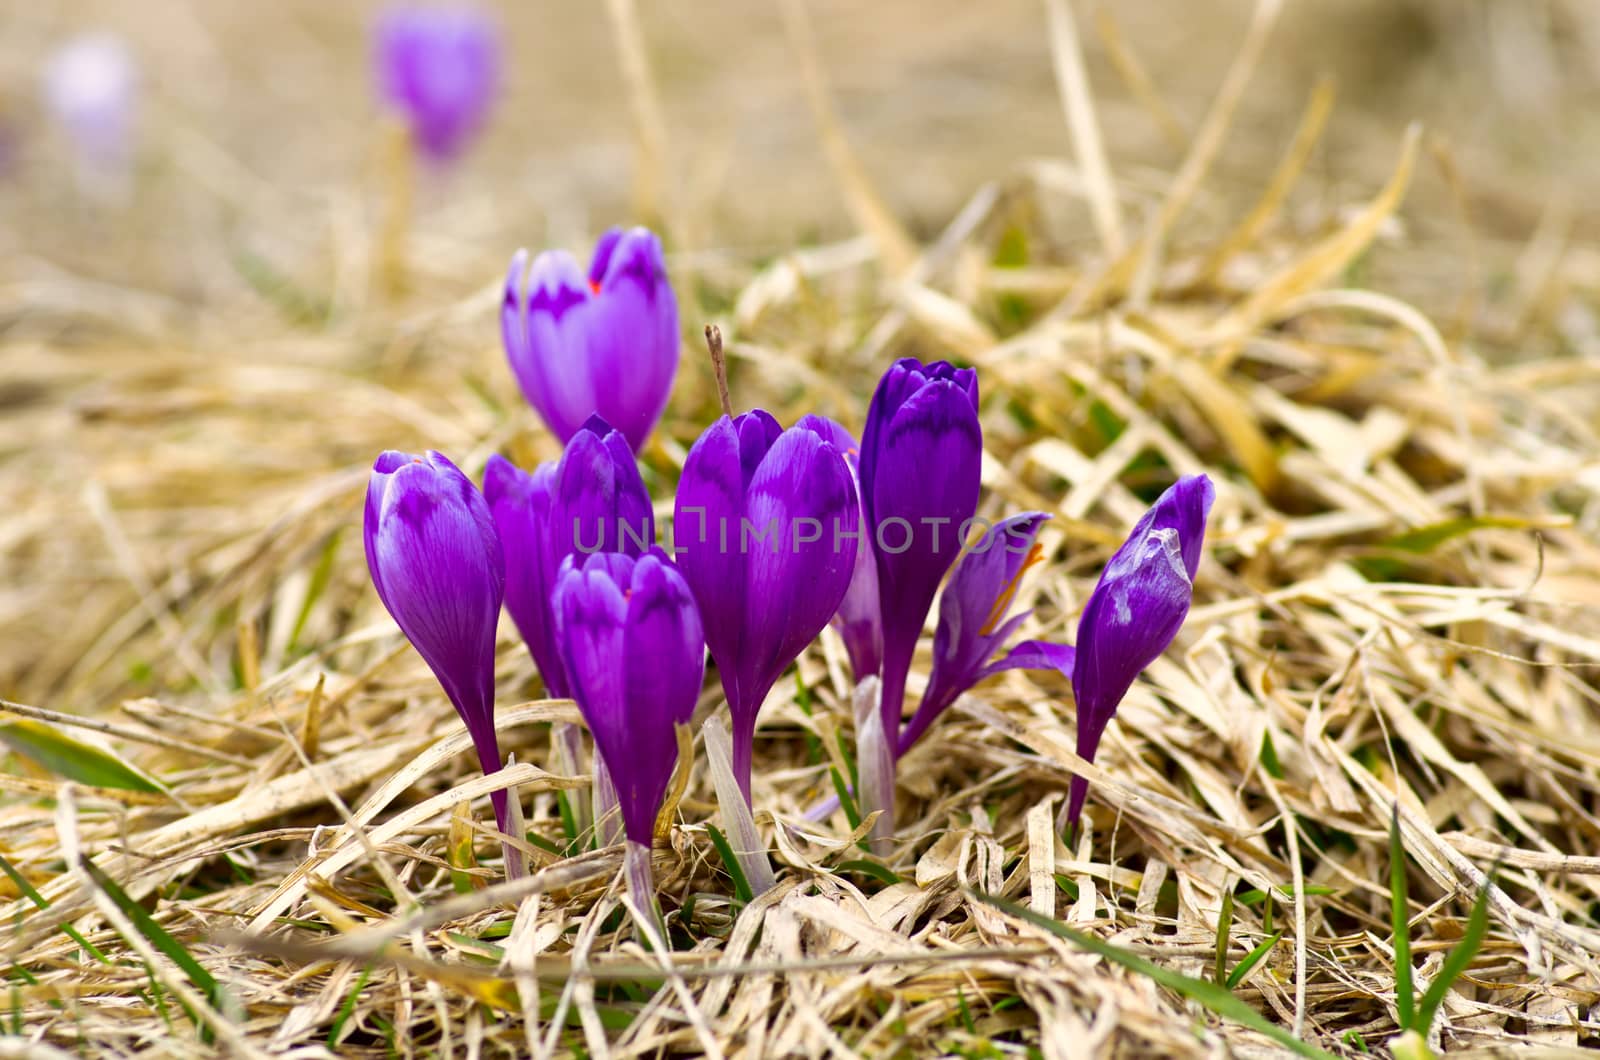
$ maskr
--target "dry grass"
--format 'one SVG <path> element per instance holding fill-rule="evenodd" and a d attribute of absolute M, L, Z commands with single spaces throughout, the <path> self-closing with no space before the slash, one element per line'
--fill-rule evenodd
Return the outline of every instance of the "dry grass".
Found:
<path fill-rule="evenodd" d="M 560 855 L 530 844 L 531 879 L 495 884 L 497 845 L 460 808 L 514 783 L 536 834 L 562 845 L 556 794 L 575 782 L 545 773 L 550 722 L 577 719 L 566 702 L 517 702 L 538 683 L 507 622 L 499 671 L 502 743 L 520 763 L 494 778 L 476 777 L 459 721 L 371 593 L 356 537 L 367 464 L 381 448 L 436 446 L 475 469 L 497 448 L 528 462 L 555 449 L 515 398 L 492 341 L 493 286 L 459 299 L 391 298 L 369 282 L 377 237 L 358 215 L 332 240 L 328 304 L 282 283 L 257 307 L 194 318 L 181 302 L 62 278 L 7 335 L 0 542 L 13 699 L 92 715 L 107 732 L 81 731 L 162 780 L 166 795 L 74 787 L 14 760 L 0 846 L 49 908 L 12 893 L 4 1028 L 79 1053 L 728 1055 L 1253 1055 L 1274 1045 L 969 896 L 992 891 L 1193 976 L 1211 967 L 1223 894 L 1277 889 L 1272 928 L 1260 903 L 1235 906 L 1229 963 L 1281 928 L 1282 939 L 1237 991 L 1253 1007 L 1329 1051 L 1381 1046 L 1396 1030 L 1386 844 L 1396 804 L 1407 855 L 1414 958 L 1424 983 L 1438 971 L 1492 865 L 1490 939 L 1443 1007 L 1438 1049 L 1599 1045 L 1600 762 L 1596 374 L 1588 360 L 1510 354 L 1575 324 L 1549 316 L 1556 290 L 1594 288 L 1594 262 L 1562 253 L 1559 221 L 1533 239 L 1507 293 L 1449 319 L 1358 283 L 1375 258 L 1455 253 L 1405 244 L 1397 210 L 1428 145 L 1417 133 L 1394 145 L 1393 178 L 1353 204 L 1294 196 L 1330 104 L 1318 95 L 1259 201 L 1218 228 L 1183 223 L 1221 148 L 1277 5 L 1264 2 L 1239 60 L 1167 184 L 1121 181 L 1102 152 L 1067 4 L 1048 8 L 1073 138 L 1090 165 L 1044 160 L 995 179 L 925 246 L 908 237 L 850 155 L 817 63 L 806 64 L 807 92 L 862 236 L 757 263 L 684 250 L 672 262 L 691 331 L 716 318 L 730 339 L 736 404 L 831 413 L 858 429 L 872 379 L 896 355 L 960 357 L 982 369 L 987 514 L 1050 510 L 1029 635 L 1066 639 L 1100 564 L 1154 491 L 1179 473 L 1210 471 L 1220 493 L 1187 630 L 1130 694 L 1093 767 L 1073 756 L 1071 692 L 1054 675 L 1013 673 L 967 696 L 902 763 L 899 843 L 884 871 L 866 866 L 845 818 L 805 823 L 852 724 L 841 650 L 829 633 L 765 710 L 754 795 L 783 873 L 777 890 L 740 909 L 709 836 L 715 808 L 705 771 L 695 768 L 655 865 L 676 949 L 667 963 L 640 946 L 620 911 L 617 850 Z M 685 449 L 716 407 L 707 367 L 690 355 L 665 426 L 643 461 L 663 512 Z M 479 249 L 413 241 L 410 289 L 431 292 L 481 264 Z M 83 865 L 90 858 L 222 985 L 211 998 Z M 1084 833 L 1069 850 L 1049 827 L 1070 775 L 1081 769 L 1096 782 Z M 457 895 L 449 866 L 465 835 L 488 862 Z M 671 231 L 697 230 L 669 189 L 650 187 Z M 638 73 L 642 137 L 656 138 L 647 69 Z M 610 7 L 624 35 L 633 5 Z"/>

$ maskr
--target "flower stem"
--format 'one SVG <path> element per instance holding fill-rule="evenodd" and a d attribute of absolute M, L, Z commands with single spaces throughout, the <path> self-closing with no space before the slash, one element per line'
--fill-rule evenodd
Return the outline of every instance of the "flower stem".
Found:
<path fill-rule="evenodd" d="M 665 925 L 656 900 L 650 846 L 630 840 L 625 843 L 623 865 L 628 894 L 628 903 L 634 916 L 642 920 L 648 920 L 664 942 L 667 938 Z"/>
<path fill-rule="evenodd" d="M 882 811 L 872 829 L 870 841 L 874 852 L 881 856 L 888 853 L 894 830 L 895 760 L 894 748 L 884 728 L 886 714 L 877 698 L 881 684 L 870 677 L 858 685 L 855 695 L 858 782 L 856 795 L 862 815 L 866 816 L 875 811 Z"/>
<path fill-rule="evenodd" d="M 766 849 L 755 824 L 747 790 L 741 791 L 736 779 L 739 733 L 734 736 L 732 765 L 730 765 L 729 738 L 720 718 L 713 716 L 705 722 L 703 730 L 708 763 L 727 835 L 734 856 L 753 894 L 758 896 L 777 884 Z"/>
<path fill-rule="evenodd" d="M 578 776 L 584 773 L 582 732 L 579 726 L 564 721 L 553 724 L 551 733 L 553 758 L 556 772 L 560 775 L 572 777 Z M 571 810 L 576 834 L 581 835 L 589 830 L 592 824 L 592 799 L 586 801 L 576 792 L 563 793 Z"/>
<path fill-rule="evenodd" d="M 618 795 L 606 764 L 597 749 L 594 759 L 593 773 L 594 777 L 592 800 L 597 847 L 609 846 L 618 840 L 621 830 Z"/>

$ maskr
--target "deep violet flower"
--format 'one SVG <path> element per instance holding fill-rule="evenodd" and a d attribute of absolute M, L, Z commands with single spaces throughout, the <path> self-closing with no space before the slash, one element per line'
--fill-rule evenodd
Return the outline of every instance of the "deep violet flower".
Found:
<path fill-rule="evenodd" d="M 704 677 L 704 635 L 694 600 L 682 576 L 658 547 L 637 558 L 615 553 L 568 556 L 558 574 L 554 606 L 560 648 L 575 698 L 616 786 L 627 839 L 626 861 L 631 894 L 640 911 L 654 908 L 649 859 L 654 824 L 677 760 L 676 726 L 691 719 Z"/>
<path fill-rule="evenodd" d="M 1204 474 L 1185 477 L 1166 490 L 1138 523 L 1108 563 L 1087 602 L 1079 622 L 1076 656 L 1071 675 L 1077 714 L 1077 754 L 1092 762 L 1102 735 L 1136 676 L 1167 649 L 1188 614 L 1208 516 L 1216 492 Z M 1087 779 L 1074 776 L 1062 824 L 1075 829 L 1088 788 Z"/>
<path fill-rule="evenodd" d="M 490 458 L 484 474 L 484 494 L 506 556 L 506 608 L 534 658 L 549 693 L 556 698 L 570 698 L 570 686 L 556 641 L 552 603 L 558 569 L 563 559 L 576 553 L 621 552 L 638 557 L 655 542 L 651 502 L 626 439 L 598 417 L 593 417 L 570 439 L 559 462 L 549 461 L 526 473 L 498 454 Z"/>
<path fill-rule="evenodd" d="M 497 90 L 500 58 L 497 29 L 487 14 L 471 8 L 400 6 L 385 11 L 376 28 L 374 59 L 379 90 L 384 102 L 401 114 L 409 126 L 414 143 L 425 156 L 438 163 L 457 157 L 482 123 Z"/>
<path fill-rule="evenodd" d="M 545 251 L 529 264 L 526 250 L 516 252 L 507 277 L 501 315 L 502 335 L 508 359 L 524 395 L 555 435 L 566 442 L 596 412 L 621 432 L 635 452 L 641 449 L 665 408 L 677 367 L 679 350 L 678 311 L 658 238 L 646 228 L 613 229 L 600 238 L 587 277 L 571 254 L 563 250 Z"/>
<path fill-rule="evenodd" d="M 426 661 L 469 730 L 482 770 L 491 774 L 502 766 L 494 724 L 494 663 L 496 628 L 505 586 L 503 552 L 486 502 L 469 479 L 447 458 L 433 450 L 422 456 L 387 450 L 375 461 L 365 501 L 364 540 L 369 570 L 378 595 L 407 638 Z M 491 796 L 502 833 L 510 825 L 508 792 L 501 790 Z M 508 873 L 514 874 L 512 851 L 508 846 Z"/>
<path fill-rule="evenodd" d="M 882 634 L 881 731 L 884 738 L 860 754 L 872 753 L 875 761 L 863 768 L 862 811 L 883 810 L 874 834 L 881 840 L 893 832 L 894 755 L 901 719 L 905 682 L 922 626 L 940 582 L 962 548 L 962 536 L 975 512 L 979 493 L 982 435 L 977 413 L 978 391 L 975 371 L 940 362 L 925 365 L 913 359 L 900 359 L 886 372 L 872 398 L 863 433 L 859 465 L 862 505 L 874 544 Z"/>
<path fill-rule="evenodd" d="M 1030 511 L 1006 519 L 988 530 L 960 562 L 942 594 L 933 646 L 933 664 L 928 685 L 915 713 L 899 736 L 898 751 L 902 755 L 926 730 L 929 725 L 963 693 L 990 675 L 1012 669 L 1055 669 L 1072 672 L 1074 648 L 1042 641 L 1024 641 L 1000 658 L 995 657 L 1030 612 L 1007 616 L 1024 574 L 1042 555 L 1035 539 L 1048 514 Z"/>
<path fill-rule="evenodd" d="M 842 429 L 819 416 L 807 416 L 786 432 L 769 413 L 758 409 L 733 418 L 724 415 L 703 433 L 688 453 L 678 490 L 674 520 L 681 569 L 697 600 L 710 652 L 716 661 L 732 718 L 732 767 L 744 799 L 749 804 L 752 745 L 758 710 L 778 678 L 832 618 L 851 581 L 860 520 L 856 493 L 843 454 L 833 442 Z"/>

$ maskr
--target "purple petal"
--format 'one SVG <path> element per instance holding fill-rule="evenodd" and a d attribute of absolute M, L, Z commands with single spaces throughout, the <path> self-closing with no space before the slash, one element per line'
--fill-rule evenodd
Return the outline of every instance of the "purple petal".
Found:
<path fill-rule="evenodd" d="M 857 683 L 881 669 L 882 638 L 876 558 L 872 548 L 870 533 L 865 533 L 866 517 L 861 514 L 851 582 L 831 622 L 843 641 L 850 660 L 853 677 Z M 859 449 L 853 436 L 839 423 L 812 413 L 796 423 L 797 428 L 812 431 L 827 440 L 844 455 L 859 497 L 860 485 L 858 469 Z"/>
<path fill-rule="evenodd" d="M 592 312 L 583 323 L 586 333 L 585 367 L 593 381 L 594 409 L 625 435 L 632 449 L 641 449 L 665 407 L 677 369 L 679 356 L 679 329 L 676 299 L 667 276 L 659 239 L 647 229 L 637 228 L 625 232 L 606 246 L 606 268 L 591 301 Z"/>
<path fill-rule="evenodd" d="M 600 286 L 606 274 L 611 257 L 624 232 L 622 228 L 614 226 L 601 235 L 594 249 L 588 274 L 588 278 L 591 288 Z"/>
<path fill-rule="evenodd" d="M 731 661 L 741 657 L 744 632 L 747 554 L 739 548 L 740 521 L 744 504 L 744 479 L 741 467 L 740 436 L 734 421 L 725 416 L 713 423 L 690 448 L 679 483 L 674 516 L 675 545 L 681 572 L 695 594 L 711 655 L 718 661 L 719 673 L 730 701 L 745 699 L 740 686 L 740 671 Z"/>
<path fill-rule="evenodd" d="M 1003 657 L 983 668 L 981 677 L 987 677 L 1007 670 L 1018 669 L 1041 670 L 1054 668 L 1070 680 L 1073 673 L 1076 651 L 1072 646 L 1036 640 L 1021 642 Z"/>
<path fill-rule="evenodd" d="M 830 620 L 844 595 L 854 568 L 854 547 L 859 525 L 859 507 L 849 472 L 840 453 L 816 434 L 798 429 L 784 432 L 770 448 L 749 484 L 742 514 L 750 535 L 741 534 L 740 548 L 746 551 L 747 577 L 743 658 L 739 662 L 748 694 L 746 728 L 754 726 L 754 713 L 775 681 Z"/>
<path fill-rule="evenodd" d="M 534 659 L 550 695 L 561 698 L 571 695 L 555 637 L 550 601 L 559 556 L 552 555 L 549 539 L 556 463 L 547 461 L 528 474 L 497 454 L 489 459 L 484 476 L 484 492 L 504 551 L 507 573 L 505 606 Z"/>

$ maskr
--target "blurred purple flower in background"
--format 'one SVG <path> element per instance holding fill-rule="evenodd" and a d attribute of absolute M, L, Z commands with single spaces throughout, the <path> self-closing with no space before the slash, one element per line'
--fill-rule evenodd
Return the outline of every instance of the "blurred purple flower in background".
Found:
<path fill-rule="evenodd" d="M 1210 479 L 1202 474 L 1182 478 L 1161 495 L 1109 561 L 1082 611 L 1071 677 L 1077 712 L 1077 754 L 1092 762 L 1103 734 L 1135 678 L 1169 647 L 1188 614 L 1209 512 L 1216 494 Z M 1075 828 L 1088 790 L 1088 779 L 1075 775 L 1061 820 L 1062 828 Z"/>
<path fill-rule="evenodd" d="M 926 365 L 910 358 L 897 361 L 884 375 L 871 400 L 862 439 L 859 467 L 862 507 L 874 541 L 882 638 L 881 739 L 873 739 L 870 761 L 862 762 L 862 811 L 883 810 L 873 834 L 881 840 L 893 832 L 894 761 L 907 676 L 920 632 L 942 578 L 962 549 L 962 535 L 978 504 L 982 447 L 976 372 L 941 361 Z"/>
<path fill-rule="evenodd" d="M 374 59 L 380 96 L 406 120 L 416 147 L 433 162 L 445 162 L 459 155 L 483 121 L 498 89 L 500 56 L 497 26 L 485 12 L 465 7 L 396 6 L 385 11 L 376 26 Z"/>
<path fill-rule="evenodd" d="M 110 34 L 96 33 L 77 37 L 54 52 L 45 66 L 42 86 L 45 106 L 73 149 L 80 187 L 93 192 L 124 192 L 132 157 L 139 79 L 135 58 L 120 38 Z"/>
<path fill-rule="evenodd" d="M 1040 641 L 1022 642 L 1000 659 L 993 658 L 1030 613 L 1026 611 L 1007 617 L 1024 573 L 1043 556 L 1034 540 L 1048 515 L 1040 512 L 1029 512 L 1009 517 L 987 531 L 962 560 L 941 595 L 938 622 L 933 643 L 933 664 L 929 683 L 918 708 L 899 736 L 898 753 L 903 754 L 958 697 L 983 679 L 1005 670 L 1054 668 L 1070 674 L 1073 664 L 1073 647 Z"/>
<path fill-rule="evenodd" d="M 599 240 L 587 277 L 571 254 L 563 250 L 545 251 L 528 265 L 527 251 L 517 251 L 507 276 L 501 318 L 505 351 L 524 395 L 558 439 L 569 440 L 594 413 L 622 432 L 635 453 L 641 450 L 665 407 L 677 368 L 679 351 L 678 311 L 658 238 L 646 228 L 613 229 Z"/>
<path fill-rule="evenodd" d="M 433 450 L 422 456 L 387 450 L 375 462 L 367 491 L 363 529 L 368 568 L 378 595 L 405 635 L 428 664 L 467 727 L 484 772 L 493 773 L 502 767 L 494 724 L 494 666 L 496 629 L 506 583 L 501 546 L 487 504 L 469 479 L 449 460 Z M 510 834 L 509 794 L 503 789 L 491 795 L 500 831 Z M 507 846 L 507 874 L 520 875 L 520 861 Z"/>
<path fill-rule="evenodd" d="M 567 557 L 558 574 L 554 605 L 560 647 L 574 696 L 617 788 L 627 840 L 625 863 L 631 895 L 641 913 L 654 907 L 649 857 L 655 823 L 677 760 L 676 727 L 691 720 L 704 678 L 704 635 L 694 600 L 684 579 L 658 547 L 638 558 L 611 552 Z"/>
<path fill-rule="evenodd" d="M 832 618 L 851 580 L 861 517 L 850 472 L 833 439 L 846 432 L 820 416 L 807 416 L 786 432 L 769 413 L 758 409 L 733 418 L 724 415 L 702 434 L 687 455 L 677 495 L 674 523 L 682 571 L 698 602 L 710 652 L 716 661 L 732 718 L 732 767 L 747 806 L 750 800 L 752 742 L 759 708 L 779 677 Z"/>
<path fill-rule="evenodd" d="M 651 502 L 625 438 L 598 417 L 593 417 L 570 439 L 559 462 L 549 460 L 528 474 L 497 454 L 490 458 L 484 474 L 484 494 L 506 555 L 506 608 L 531 652 L 549 693 L 560 699 L 572 695 L 555 637 L 552 599 L 560 563 L 569 555 L 601 551 L 640 555 L 655 541 Z"/>

